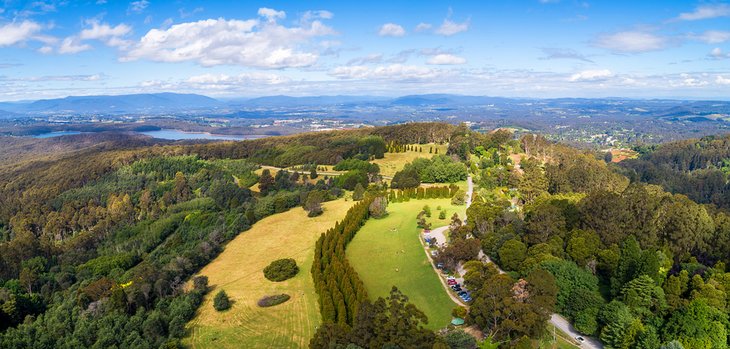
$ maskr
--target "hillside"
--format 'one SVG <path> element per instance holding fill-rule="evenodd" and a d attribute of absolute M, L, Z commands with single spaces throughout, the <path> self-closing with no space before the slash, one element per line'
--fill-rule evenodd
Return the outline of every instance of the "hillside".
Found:
<path fill-rule="evenodd" d="M 455 316 L 465 320 L 468 331 L 505 346 L 552 347 L 548 324 L 554 313 L 563 315 L 580 335 L 594 337 L 609 347 L 657 348 L 677 340 L 684 348 L 724 347 L 728 337 L 730 215 L 658 186 L 630 180 L 596 155 L 531 134 L 518 137 L 506 130 L 480 133 L 463 126 L 433 123 L 414 123 L 393 126 L 304 134 L 247 141 L 198 144 L 161 143 L 129 136 L 106 134 L 54 140 L 0 139 L 8 152 L 0 169 L 0 347 L 180 347 L 184 345 L 267 347 L 273 346 L 323 348 L 352 344 L 365 348 L 382 348 L 387 342 L 403 347 L 439 347 L 456 338 L 476 344 L 475 338 L 457 329 L 438 331 Z M 636 161 L 655 162 L 691 175 L 711 168 L 725 157 L 727 138 L 708 139 L 658 149 Z M 293 257 L 300 269 L 292 279 L 273 283 L 262 278 L 264 267 L 276 258 Z M 287 293 L 292 298 L 268 309 L 252 304 L 271 293 Z M 439 244 L 424 248 L 422 231 L 444 225 Z M 459 294 L 444 286 L 447 273 L 460 283 Z M 467 199 L 463 184 L 467 177 L 475 184 L 474 195 Z M 217 308 L 220 290 L 226 290 L 229 309 Z M 449 294 L 469 307 L 453 309 Z M 423 153 L 433 143 L 440 154 Z M 386 171 L 394 171 L 392 180 L 385 180 Z M 467 221 L 458 217 L 466 209 Z"/>

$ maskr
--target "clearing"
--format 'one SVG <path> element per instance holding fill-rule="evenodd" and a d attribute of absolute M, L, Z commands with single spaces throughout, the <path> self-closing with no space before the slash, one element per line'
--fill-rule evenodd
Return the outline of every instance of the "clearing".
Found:
<path fill-rule="evenodd" d="M 411 144 L 414 146 L 422 148 L 424 152 L 409 151 L 398 153 L 385 153 L 384 158 L 370 161 L 380 167 L 380 174 L 386 177 L 392 178 L 395 174 L 403 168 L 405 164 L 410 162 L 418 158 L 431 158 L 435 153 L 429 153 L 429 150 L 432 146 L 434 150 L 438 149 L 438 154 L 445 154 L 448 148 L 448 144 L 440 144 L 431 143 L 427 144 Z"/>
<path fill-rule="evenodd" d="M 452 206 L 449 199 L 428 199 L 397 203 L 389 203 L 388 208 L 389 215 L 381 219 L 369 219 L 356 235 L 346 249 L 348 259 L 363 281 L 366 287 L 371 300 L 387 296 L 395 284 L 409 299 L 414 304 L 428 316 L 429 322 L 427 328 L 434 330 L 447 326 L 451 320 L 451 311 L 456 305 L 446 293 L 430 263 L 419 240 L 421 231 L 416 224 L 416 217 L 424 205 L 429 205 L 433 216 L 427 220 L 437 227 L 449 224 L 451 215 L 456 212 L 463 218 L 466 206 Z M 447 218 L 443 220 L 438 219 L 438 205 L 446 211 Z"/>
<path fill-rule="evenodd" d="M 306 212 L 300 207 L 262 219 L 249 230 L 242 233 L 226 245 L 225 250 L 198 274 L 208 276 L 211 290 L 206 296 L 194 319 L 188 324 L 189 334 L 183 343 L 193 348 L 306 348 L 320 321 L 317 299 L 310 271 L 313 260 L 315 242 L 320 235 L 344 217 L 353 202 L 340 199 L 335 201 L 324 203 L 324 214 L 318 217 L 308 218 Z M 276 283 L 264 279 L 263 270 L 271 261 L 281 258 L 294 258 L 301 271 L 294 278 Z M 255 304 L 264 295 L 287 293 L 292 297 L 286 303 L 270 308 L 260 308 Z M 212 299 L 220 289 L 224 289 L 233 302 L 232 308 L 224 313 L 213 310 Z"/>

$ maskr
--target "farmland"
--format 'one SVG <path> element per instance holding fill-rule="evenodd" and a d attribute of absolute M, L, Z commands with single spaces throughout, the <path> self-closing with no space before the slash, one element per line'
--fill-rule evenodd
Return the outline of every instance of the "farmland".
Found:
<path fill-rule="evenodd" d="M 395 175 L 395 173 L 402 169 L 404 165 L 418 158 L 429 158 L 436 154 L 432 153 L 429 153 L 429 149 L 433 146 L 434 152 L 438 149 L 438 154 L 445 154 L 449 144 L 439 144 L 429 143 L 431 144 L 413 145 L 422 148 L 423 152 L 414 151 L 410 151 L 394 153 L 386 153 L 383 159 L 376 159 L 370 162 L 377 164 L 380 168 L 380 173 L 384 176 L 391 177 Z"/>

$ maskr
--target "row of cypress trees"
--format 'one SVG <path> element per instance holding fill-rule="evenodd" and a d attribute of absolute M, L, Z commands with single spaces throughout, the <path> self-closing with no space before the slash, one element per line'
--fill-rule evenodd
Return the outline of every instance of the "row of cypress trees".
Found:
<path fill-rule="evenodd" d="M 401 202 L 408 201 L 411 199 L 421 199 L 444 198 L 452 198 L 460 188 L 456 185 L 452 184 L 448 186 L 432 187 L 425 188 L 421 187 L 415 188 L 408 188 L 400 190 L 394 189 L 390 190 L 388 194 L 388 202 Z"/>
<path fill-rule="evenodd" d="M 364 301 L 369 300 L 363 283 L 356 272 L 350 265 L 345 254 L 345 249 L 356 233 L 369 217 L 369 207 L 375 197 L 367 196 L 364 199 L 350 208 L 342 222 L 337 222 L 334 227 L 330 229 L 319 238 L 316 244 L 314 260 L 311 272 L 319 298 L 320 312 L 324 323 L 335 323 L 346 326 L 352 326 L 359 306 Z"/>

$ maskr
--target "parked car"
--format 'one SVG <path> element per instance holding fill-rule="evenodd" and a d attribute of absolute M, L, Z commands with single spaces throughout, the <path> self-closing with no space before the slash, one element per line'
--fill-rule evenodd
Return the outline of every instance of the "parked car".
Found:
<path fill-rule="evenodd" d="M 455 279 L 451 278 L 453 279 L 447 279 L 447 284 L 450 285 L 458 285 L 458 283 Z"/>
<path fill-rule="evenodd" d="M 442 263 L 437 263 L 436 267 L 439 269 L 443 269 L 444 268 L 444 264 Z"/>
<path fill-rule="evenodd" d="M 575 337 L 575 339 L 576 340 L 578 345 L 580 346 L 581 345 L 585 342 L 585 340 L 582 336 L 579 336 Z"/>
<path fill-rule="evenodd" d="M 434 250 L 432 252 L 431 250 L 431 255 L 432 257 L 436 257 L 438 255 L 438 251 Z"/>

